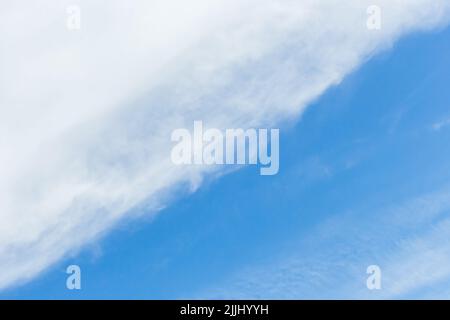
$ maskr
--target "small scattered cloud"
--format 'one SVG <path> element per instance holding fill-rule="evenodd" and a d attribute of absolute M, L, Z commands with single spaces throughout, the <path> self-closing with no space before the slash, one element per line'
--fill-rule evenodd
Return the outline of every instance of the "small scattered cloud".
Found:
<path fill-rule="evenodd" d="M 450 118 L 449 118 L 433 123 L 431 127 L 432 127 L 432 130 L 437 131 L 439 131 L 444 128 L 450 125 Z"/>

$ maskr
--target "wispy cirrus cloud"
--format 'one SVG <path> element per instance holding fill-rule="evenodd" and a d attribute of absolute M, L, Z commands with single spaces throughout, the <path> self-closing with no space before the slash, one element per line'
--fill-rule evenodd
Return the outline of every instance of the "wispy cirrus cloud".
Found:
<path fill-rule="evenodd" d="M 374 208 L 373 212 L 365 213 L 357 211 L 349 213 L 337 213 L 325 221 L 305 236 L 297 239 L 295 252 L 291 251 L 266 265 L 250 265 L 244 270 L 226 279 L 223 284 L 199 294 L 203 297 L 225 299 L 350 299 L 389 299 L 445 296 L 444 292 L 435 291 L 436 284 L 450 282 L 450 246 L 447 239 L 450 231 L 450 189 L 446 187 L 387 207 Z M 367 275 L 366 270 L 369 265 L 376 265 L 381 268 L 382 290 L 370 291 L 366 286 Z M 216 294 L 211 296 L 210 291 Z"/>
<path fill-rule="evenodd" d="M 35 4 L 25 1 L 3 1 L 0 16 L 0 218 L 0 289 L 30 279 L 60 258 L 99 236 L 123 219 L 138 212 L 155 213 L 175 191 L 184 185 L 199 186 L 204 175 L 217 168 L 173 166 L 170 160 L 170 133 L 174 128 L 191 126 L 193 120 L 200 119 L 214 127 L 270 126 L 299 115 L 310 102 L 378 51 L 388 47 L 400 36 L 409 32 L 434 28 L 448 21 L 450 5 L 446 0 L 377 1 L 382 9 L 383 28 L 377 32 L 366 30 L 368 1 L 302 1 L 276 0 L 219 1 L 194 0 L 188 5 L 179 0 L 133 1 L 124 5 L 122 1 L 80 1 L 82 29 L 71 33 L 65 27 L 66 7 L 70 3 L 45 0 Z"/>

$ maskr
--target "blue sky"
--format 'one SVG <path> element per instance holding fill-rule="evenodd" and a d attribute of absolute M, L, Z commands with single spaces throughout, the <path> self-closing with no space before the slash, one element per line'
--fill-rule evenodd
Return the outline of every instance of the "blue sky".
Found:
<path fill-rule="evenodd" d="M 280 157 L 280 171 L 277 176 L 261 177 L 256 167 L 247 167 L 217 179 L 207 179 L 195 193 L 187 195 L 183 190 L 170 205 L 156 215 L 125 221 L 113 227 L 113 231 L 52 266 L 28 283 L 14 286 L 0 293 L 0 298 L 135 298 L 158 299 L 201 298 L 407 298 L 449 297 L 444 287 L 450 282 L 450 244 L 445 243 L 450 230 L 446 221 L 450 216 L 450 151 L 448 147 L 450 140 L 450 28 L 438 31 L 412 34 L 400 40 L 389 50 L 377 55 L 324 94 L 309 106 L 299 121 L 286 122 L 281 126 Z M 70 264 L 78 264 L 82 270 L 82 291 L 70 291 L 65 288 L 65 268 Z M 383 275 L 383 290 L 369 292 L 366 287 L 366 267 L 372 264 L 380 265 Z"/>

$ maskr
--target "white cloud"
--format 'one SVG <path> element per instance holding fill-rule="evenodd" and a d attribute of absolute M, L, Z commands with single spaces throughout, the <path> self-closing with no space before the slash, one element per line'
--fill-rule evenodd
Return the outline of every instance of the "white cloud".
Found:
<path fill-rule="evenodd" d="M 187 3 L 178 0 L 132 1 L 81 1 L 81 31 L 69 31 L 65 28 L 66 6 L 74 2 L 42 0 L 37 3 L 20 1 L 2 1 L 0 17 L 0 252 L 0 289 L 31 278 L 67 253 L 72 252 L 101 234 L 140 206 L 153 213 L 186 182 L 197 188 L 209 169 L 198 167 L 173 167 L 170 162 L 170 131 L 178 127 L 190 126 L 196 118 L 214 127 L 237 127 L 270 125 L 299 115 L 306 105 L 379 50 L 388 47 L 402 34 L 422 29 L 428 29 L 447 22 L 450 6 L 447 0 L 378 0 L 382 10 L 383 28 L 377 32 L 366 30 L 366 10 L 371 1 L 215 0 L 194 0 Z"/>
<path fill-rule="evenodd" d="M 446 126 L 450 125 L 450 119 L 446 119 L 441 121 L 433 123 L 432 128 L 435 131 L 439 131 L 445 127 L 448 127 Z"/>

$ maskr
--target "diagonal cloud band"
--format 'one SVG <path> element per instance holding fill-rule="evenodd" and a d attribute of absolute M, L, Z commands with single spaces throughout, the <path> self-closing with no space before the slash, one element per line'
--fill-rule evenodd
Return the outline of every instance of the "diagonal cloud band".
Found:
<path fill-rule="evenodd" d="M 71 31 L 65 27 L 67 2 L 44 0 L 36 4 L 25 1 L 2 1 L 0 24 L 0 289 L 31 279 L 65 255 L 96 239 L 126 217 L 135 216 L 136 212 L 157 213 L 182 186 L 199 187 L 203 177 L 221 169 L 210 167 L 176 167 L 170 161 L 170 132 L 175 128 L 191 126 L 194 120 L 201 119 L 211 127 L 224 128 L 274 126 L 299 117 L 309 103 L 379 51 L 388 48 L 401 36 L 415 31 L 432 29 L 446 24 L 450 16 L 450 2 L 445 0 L 377 0 L 382 13 L 381 30 L 369 30 L 366 25 L 369 1 L 257 0 L 192 0 L 188 5 L 178 0 L 131 1 L 80 1 L 81 30 Z"/>

